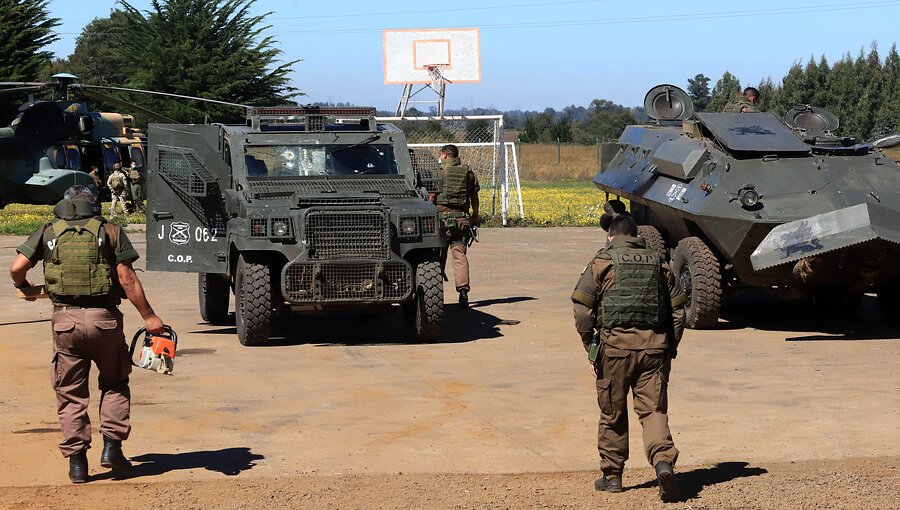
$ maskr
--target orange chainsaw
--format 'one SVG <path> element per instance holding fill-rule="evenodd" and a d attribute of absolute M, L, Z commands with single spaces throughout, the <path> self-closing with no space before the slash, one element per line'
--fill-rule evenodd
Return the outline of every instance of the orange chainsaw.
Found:
<path fill-rule="evenodd" d="M 131 361 L 134 366 L 155 371 L 162 374 L 169 375 L 173 373 L 177 341 L 177 333 L 169 326 L 164 324 L 164 333 L 152 335 L 145 327 L 140 328 L 133 337 L 130 348 Z M 139 359 L 135 364 L 134 355 L 138 342 L 143 334 L 143 341 Z"/>

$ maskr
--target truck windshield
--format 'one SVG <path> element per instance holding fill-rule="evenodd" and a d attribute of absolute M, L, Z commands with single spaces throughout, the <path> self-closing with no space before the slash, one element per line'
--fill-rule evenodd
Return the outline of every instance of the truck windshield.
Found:
<path fill-rule="evenodd" d="M 391 144 L 361 144 L 357 145 L 276 146 L 256 146 L 246 147 L 245 161 L 249 177 L 288 177 L 334 175 L 351 175 L 368 174 L 395 175 L 399 173 Z"/>

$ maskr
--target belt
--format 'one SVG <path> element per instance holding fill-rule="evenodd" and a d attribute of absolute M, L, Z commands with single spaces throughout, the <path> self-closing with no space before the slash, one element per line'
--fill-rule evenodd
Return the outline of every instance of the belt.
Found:
<path fill-rule="evenodd" d="M 74 305 L 58 304 L 54 304 L 53 311 L 54 309 L 54 313 L 59 312 L 94 309 L 101 309 L 111 311 L 116 311 L 117 307 L 112 306 L 100 307 L 102 306 L 90 307 L 86 307 Z"/>
<path fill-rule="evenodd" d="M 437 205 L 436 208 L 438 212 L 456 212 L 465 214 L 466 212 L 465 210 L 461 209 L 454 208 L 442 205 Z"/>

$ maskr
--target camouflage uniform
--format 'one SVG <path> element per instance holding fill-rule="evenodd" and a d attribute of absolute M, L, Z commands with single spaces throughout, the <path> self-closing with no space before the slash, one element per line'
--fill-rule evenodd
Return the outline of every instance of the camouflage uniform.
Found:
<path fill-rule="evenodd" d="M 107 179 L 107 186 L 111 194 L 110 219 L 117 217 L 116 208 L 116 204 L 121 202 L 122 214 L 128 214 L 126 198 L 127 198 L 127 177 L 118 166 L 117 166 Z"/>
<path fill-rule="evenodd" d="M 127 439 L 131 430 L 129 378 L 131 363 L 123 331 L 123 317 L 118 308 L 123 293 L 119 285 L 116 270 L 117 264 L 136 260 L 138 255 L 121 227 L 105 222 L 102 217 L 94 217 L 92 211 L 67 210 L 59 204 L 54 211 L 58 219 L 35 232 L 16 250 L 33 263 L 44 260 L 45 278 L 54 308 L 51 320 L 53 340 L 53 355 L 51 363 L 51 383 L 57 397 L 57 408 L 63 439 L 58 445 L 63 456 L 69 457 L 91 447 L 91 426 L 88 414 L 89 394 L 88 378 L 92 360 L 99 370 L 100 409 L 100 431 L 103 436 L 118 441 Z M 82 249 L 67 247 L 60 241 L 67 227 L 79 235 L 86 235 L 81 229 L 97 234 L 89 239 L 99 239 L 99 260 L 92 259 L 87 263 Z M 86 289 L 84 295 L 56 295 L 53 288 Z"/>
<path fill-rule="evenodd" d="M 442 189 L 436 198 L 436 205 L 440 215 L 442 226 L 449 244 L 449 248 L 444 248 L 441 255 L 442 267 L 446 265 L 448 253 L 452 254 L 455 285 L 457 291 L 466 291 L 470 290 L 469 267 L 467 256 L 467 243 L 470 232 L 470 208 L 473 196 L 477 197 L 480 187 L 477 178 L 467 165 L 462 164 L 459 157 L 442 160 L 440 164 L 442 183 Z"/>
<path fill-rule="evenodd" d="M 628 432 L 627 399 L 629 388 L 633 394 L 635 410 L 642 424 L 645 453 L 651 465 L 664 461 L 674 465 L 678 455 L 669 430 L 667 414 L 667 386 L 671 360 L 675 355 L 682 334 L 685 297 L 667 264 L 660 261 L 656 251 L 647 247 L 642 239 L 626 236 L 616 236 L 607 247 L 599 251 L 583 272 L 572 295 L 577 330 L 587 351 L 597 329 L 600 343 L 600 353 L 595 363 L 597 396 L 601 414 L 598 430 L 598 450 L 604 475 L 621 475 L 628 455 Z"/>
<path fill-rule="evenodd" d="M 144 179 L 143 174 L 138 167 L 134 166 L 129 168 L 128 179 L 130 186 L 133 205 L 133 210 L 138 211 L 143 211 L 145 198 L 144 193 Z"/>
<path fill-rule="evenodd" d="M 742 96 L 726 104 L 722 111 L 725 113 L 752 113 L 759 112 L 758 106 L 752 101 L 744 96 Z"/>

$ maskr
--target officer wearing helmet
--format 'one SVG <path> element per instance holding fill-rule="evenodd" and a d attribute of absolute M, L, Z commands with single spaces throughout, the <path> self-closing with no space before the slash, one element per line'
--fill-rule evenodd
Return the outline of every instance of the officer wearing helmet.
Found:
<path fill-rule="evenodd" d="M 122 297 L 126 297 L 140 313 L 150 333 L 161 333 L 164 325 L 147 300 L 142 285 L 131 265 L 139 256 L 121 227 L 106 221 L 99 213 L 94 194 L 85 186 L 73 186 L 66 191 L 63 199 L 54 208 L 55 219 L 32 234 L 17 250 L 18 254 L 9 270 L 16 288 L 28 289 L 27 272 L 39 261 L 43 261 L 45 285 L 54 308 L 52 317 L 53 355 L 51 366 L 51 382 L 57 397 L 57 408 L 63 439 L 59 445 L 61 453 L 69 459 L 69 477 L 74 484 L 88 481 L 87 449 L 91 446 L 91 426 L 88 414 L 89 392 L 88 379 L 91 361 L 95 363 L 99 373 L 100 405 L 100 431 L 104 440 L 100 465 L 118 471 L 127 470 L 132 466 L 122 451 L 122 441 L 127 439 L 131 430 L 129 377 L 131 362 L 123 331 L 123 317 L 118 308 Z"/>

